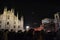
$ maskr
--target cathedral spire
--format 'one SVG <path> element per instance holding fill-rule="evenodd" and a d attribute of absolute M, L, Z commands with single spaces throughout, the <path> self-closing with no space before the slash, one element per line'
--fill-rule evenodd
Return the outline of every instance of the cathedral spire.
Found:
<path fill-rule="evenodd" d="M 11 12 L 14 12 L 14 9 L 11 9 Z"/>
<path fill-rule="evenodd" d="M 5 7 L 4 9 L 4 13 L 5 15 L 7 11 L 7 7 Z"/>
<path fill-rule="evenodd" d="M 17 20 L 18 18 L 18 12 L 17 14 Z"/>
<path fill-rule="evenodd" d="M 24 30 L 24 26 L 23 28 L 24 24 L 23 16 L 21 16 L 21 22 L 20 22 L 22 29 L 22 33 Z"/>
<path fill-rule="evenodd" d="M 12 14 L 14 15 L 14 9 L 11 9 Z"/>
<path fill-rule="evenodd" d="M 58 19 L 59 21 L 59 14 L 57 13 L 55 14 L 54 15 L 55 19 Z"/>
<path fill-rule="evenodd" d="M 7 7 L 6 8 L 5 6 L 4 11 L 7 11 Z"/>

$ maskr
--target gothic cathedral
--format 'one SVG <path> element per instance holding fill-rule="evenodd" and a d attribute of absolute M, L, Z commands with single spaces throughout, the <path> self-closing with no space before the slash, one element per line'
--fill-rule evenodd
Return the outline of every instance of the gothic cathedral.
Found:
<path fill-rule="evenodd" d="M 23 24 L 24 24 L 23 21 L 23 16 L 21 16 L 21 20 L 18 19 L 18 12 L 16 17 L 14 14 L 14 10 L 13 9 L 9 10 L 6 9 L 8 8 L 4 8 L 3 14 L 1 15 L 0 16 L 0 29 L 5 29 L 3 30 L 8 29 L 9 31 L 13 30 L 17 32 L 19 30 L 20 30 L 24 31 Z"/>

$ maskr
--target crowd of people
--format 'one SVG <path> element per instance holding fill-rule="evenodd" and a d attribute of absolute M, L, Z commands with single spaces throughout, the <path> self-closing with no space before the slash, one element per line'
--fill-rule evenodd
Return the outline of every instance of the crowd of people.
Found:
<path fill-rule="evenodd" d="M 60 40 L 59 36 L 60 37 L 59 31 L 57 32 L 49 32 L 47 33 L 42 30 L 43 31 L 34 31 L 34 29 L 30 29 L 27 33 L 27 31 L 23 32 L 22 31 L 16 32 L 12 31 L 10 32 L 6 30 L 5 31 L 1 30 L 3 31 L 0 31 L 0 40 Z"/>
<path fill-rule="evenodd" d="M 60 40 L 60 29 L 56 30 L 55 25 L 58 25 L 52 22 L 48 22 L 43 20 L 44 22 L 43 21 L 41 25 L 40 26 L 40 27 L 29 29 L 27 32 L 26 29 L 23 33 L 22 31 L 23 30 L 21 30 L 17 32 L 16 32 L 12 30 L 11 31 L 5 30 L 0 30 L 0 40 Z"/>

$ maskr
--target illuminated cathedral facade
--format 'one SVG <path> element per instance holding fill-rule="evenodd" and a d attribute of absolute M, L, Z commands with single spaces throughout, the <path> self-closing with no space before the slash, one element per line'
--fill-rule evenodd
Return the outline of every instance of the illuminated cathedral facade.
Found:
<path fill-rule="evenodd" d="M 20 30 L 24 31 L 24 26 L 23 28 L 24 22 L 23 21 L 23 17 L 22 15 L 20 21 L 18 18 L 18 12 L 16 17 L 14 14 L 14 10 L 13 9 L 9 10 L 6 9 L 8 8 L 4 8 L 3 14 L 0 15 L 0 29 L 5 29 L 3 30 L 8 29 L 9 31 L 13 30 L 16 31 L 16 32 Z"/>

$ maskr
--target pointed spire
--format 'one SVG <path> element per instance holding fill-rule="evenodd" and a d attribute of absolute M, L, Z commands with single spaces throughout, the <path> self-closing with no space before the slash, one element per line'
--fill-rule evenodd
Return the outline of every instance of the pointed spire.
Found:
<path fill-rule="evenodd" d="M 57 13 L 56 16 L 59 22 L 60 17 L 59 19 L 59 13 Z"/>
<path fill-rule="evenodd" d="M 18 18 L 18 12 L 17 14 L 17 20 Z"/>
<path fill-rule="evenodd" d="M 21 18 L 21 23 L 23 24 L 24 19 L 22 15 Z"/>
<path fill-rule="evenodd" d="M 4 11 L 7 11 L 7 7 L 6 8 L 5 6 Z"/>
<path fill-rule="evenodd" d="M 4 9 L 4 13 L 5 15 L 7 11 L 7 7 L 5 7 Z"/>
<path fill-rule="evenodd" d="M 22 31 L 24 31 L 24 26 L 23 28 L 24 25 L 23 16 L 21 16 L 20 25 L 21 23 L 20 27 L 21 26 Z"/>
<path fill-rule="evenodd" d="M 11 12 L 14 13 L 14 9 L 11 9 Z"/>
<path fill-rule="evenodd" d="M 57 13 L 54 15 L 56 19 L 59 19 L 59 14 Z"/>
<path fill-rule="evenodd" d="M 23 16 L 21 16 L 21 20 L 23 20 Z"/>
<path fill-rule="evenodd" d="M 14 14 L 14 9 L 11 9 L 11 12 L 13 16 Z"/>

